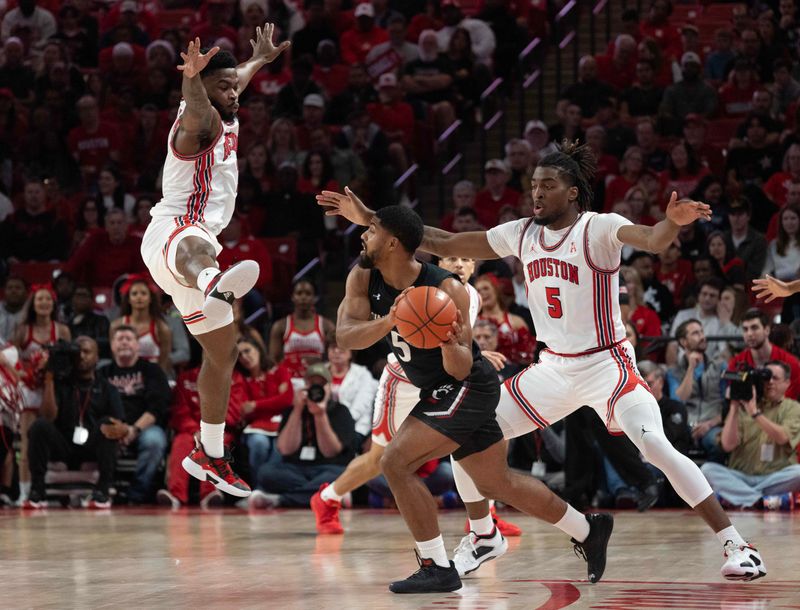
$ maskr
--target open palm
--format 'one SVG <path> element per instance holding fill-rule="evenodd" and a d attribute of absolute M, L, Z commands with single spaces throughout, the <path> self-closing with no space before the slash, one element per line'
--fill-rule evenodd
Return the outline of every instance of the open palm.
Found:
<path fill-rule="evenodd" d="M 201 72 L 208 64 L 211 58 L 219 52 L 220 47 L 216 46 L 211 49 L 205 54 L 201 53 L 200 39 L 197 36 L 194 41 L 190 41 L 186 53 L 182 52 L 180 54 L 185 64 L 178 67 L 184 74 L 187 78 L 192 78 Z"/>
<path fill-rule="evenodd" d="M 325 214 L 329 216 L 338 215 L 342 216 L 352 223 L 363 226 L 367 226 L 370 222 L 373 212 L 346 186 L 343 193 L 338 193 L 331 191 L 324 190 L 316 196 L 317 203 L 325 209 Z"/>
<path fill-rule="evenodd" d="M 265 23 L 264 28 L 256 27 L 256 38 L 249 41 L 253 49 L 253 58 L 262 59 L 270 63 L 292 44 L 286 40 L 276 47 L 272 41 L 274 30 L 274 24 L 270 23 Z"/>
<path fill-rule="evenodd" d="M 683 226 L 688 225 L 697 220 L 711 220 L 711 207 L 707 204 L 700 202 L 689 200 L 678 200 L 677 192 L 673 192 L 666 210 L 666 217 L 677 225 Z"/>
<path fill-rule="evenodd" d="M 787 283 L 769 275 L 764 278 L 753 280 L 753 290 L 758 299 L 763 299 L 767 304 L 777 298 L 784 298 L 790 296 L 793 292 Z"/>

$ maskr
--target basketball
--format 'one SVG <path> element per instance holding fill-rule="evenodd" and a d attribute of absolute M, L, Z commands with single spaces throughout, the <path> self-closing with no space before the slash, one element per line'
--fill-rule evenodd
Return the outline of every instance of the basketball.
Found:
<path fill-rule="evenodd" d="M 455 303 L 444 291 L 432 286 L 418 286 L 409 291 L 397 306 L 396 315 L 396 327 L 400 335 L 412 346 L 421 349 L 431 349 L 439 347 L 445 340 L 452 323 L 457 320 L 457 309 Z"/>

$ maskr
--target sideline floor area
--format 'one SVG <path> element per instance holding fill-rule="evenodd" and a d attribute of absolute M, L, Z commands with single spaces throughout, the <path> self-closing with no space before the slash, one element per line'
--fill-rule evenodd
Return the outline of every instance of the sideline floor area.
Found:
<path fill-rule="evenodd" d="M 723 557 L 715 537 L 688 511 L 653 511 L 643 514 L 629 512 L 617 513 L 606 573 L 602 582 L 591 586 L 586 580 L 585 562 L 574 555 L 568 538 L 557 530 L 518 513 L 510 513 L 526 534 L 511 540 L 508 554 L 466 578 L 461 592 L 426 596 L 397 596 L 387 591 L 389 581 L 407 576 L 416 569 L 411 540 L 398 513 L 366 510 L 343 511 L 344 537 L 316 537 L 310 511 L 282 511 L 254 514 L 225 510 L 213 512 L 118 509 L 103 511 L 53 509 L 39 512 L 0 511 L 0 565 L 2 608 L 179 608 L 366 609 L 487 610 L 585 608 L 615 610 L 669 608 L 689 609 L 758 610 L 769 608 L 800 608 L 800 513 L 736 513 L 733 520 L 741 532 L 758 546 L 770 572 L 766 578 L 750 583 L 728 583 L 718 576 Z M 439 515 L 449 551 L 456 546 L 463 532 L 464 513 L 452 511 Z"/>

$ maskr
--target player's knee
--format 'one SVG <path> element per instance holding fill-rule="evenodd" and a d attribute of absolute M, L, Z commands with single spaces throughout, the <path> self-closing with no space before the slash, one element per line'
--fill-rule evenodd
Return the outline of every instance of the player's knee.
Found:
<path fill-rule="evenodd" d="M 408 461 L 402 453 L 392 448 L 392 445 L 389 445 L 384 452 L 379 462 L 380 467 L 385 476 L 389 477 L 408 474 L 409 470 L 409 466 Z"/>

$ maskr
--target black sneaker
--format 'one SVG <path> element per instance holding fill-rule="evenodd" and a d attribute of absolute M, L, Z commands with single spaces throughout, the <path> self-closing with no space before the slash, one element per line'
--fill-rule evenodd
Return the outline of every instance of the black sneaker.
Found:
<path fill-rule="evenodd" d="M 389 586 L 390 591 L 400 594 L 429 593 L 450 592 L 458 590 L 462 587 L 462 583 L 454 564 L 451 560 L 447 569 L 436 564 L 433 559 L 421 558 L 415 548 L 415 554 L 420 568 L 413 574 L 405 580 L 392 582 Z"/>
<path fill-rule="evenodd" d="M 28 498 L 21 503 L 21 508 L 29 510 L 34 509 L 47 508 L 48 505 L 46 497 L 44 493 L 35 489 L 31 489 Z"/>
<path fill-rule="evenodd" d="M 585 515 L 590 527 L 589 536 L 581 543 L 572 538 L 575 554 L 587 561 L 587 570 L 588 578 L 591 583 L 596 583 L 602 578 L 606 564 L 607 545 L 613 528 L 613 516 L 606 513 L 598 513 Z"/>
<path fill-rule="evenodd" d="M 111 507 L 111 501 L 107 493 L 103 491 L 95 489 L 88 498 L 84 501 L 83 506 L 90 509 L 107 509 Z"/>

